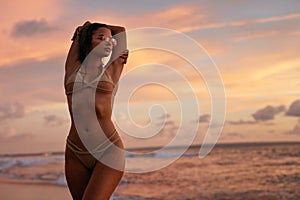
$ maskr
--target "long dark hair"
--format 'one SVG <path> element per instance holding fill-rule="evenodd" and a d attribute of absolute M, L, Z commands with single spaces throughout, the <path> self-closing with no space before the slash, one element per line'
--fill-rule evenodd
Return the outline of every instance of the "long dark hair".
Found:
<path fill-rule="evenodd" d="M 93 23 L 89 25 L 81 30 L 79 34 L 79 59 L 82 63 L 84 61 L 85 57 L 89 54 L 92 49 L 92 36 L 96 29 L 103 27 L 110 28 L 105 24 L 97 23 Z"/>

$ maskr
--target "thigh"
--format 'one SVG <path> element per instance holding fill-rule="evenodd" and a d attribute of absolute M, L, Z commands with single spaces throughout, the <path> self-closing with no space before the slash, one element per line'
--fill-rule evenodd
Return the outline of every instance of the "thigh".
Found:
<path fill-rule="evenodd" d="M 94 169 L 87 187 L 84 195 L 83 199 L 88 200 L 108 200 L 118 185 L 122 177 L 124 172 L 122 171 L 125 169 L 119 170 L 115 169 L 100 162 L 97 162 L 97 163 Z M 124 168 L 125 159 L 125 155 L 118 155 L 113 151 L 108 150 L 103 157 L 113 157 L 117 156 L 120 160 L 122 163 Z M 117 146 L 123 147 L 122 141 L 121 140 L 116 143 Z"/>
<path fill-rule="evenodd" d="M 74 200 L 82 200 L 83 195 L 88 183 L 91 176 L 91 172 L 81 163 L 73 152 L 67 147 L 66 146 L 65 155 L 65 170 L 66 178 L 68 185 L 68 187 Z"/>

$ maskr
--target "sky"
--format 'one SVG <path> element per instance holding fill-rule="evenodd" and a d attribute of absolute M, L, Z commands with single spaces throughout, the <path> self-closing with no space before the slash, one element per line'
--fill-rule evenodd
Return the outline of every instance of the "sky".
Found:
<path fill-rule="evenodd" d="M 51 151 L 63 151 L 70 124 L 70 119 L 63 88 L 64 64 L 74 30 L 86 21 L 98 22 L 126 27 L 128 47 L 130 52 L 128 62 L 123 71 L 114 105 L 113 120 L 123 140 L 126 147 L 156 146 L 168 144 L 175 138 L 187 139 L 192 137 L 192 144 L 202 144 L 210 126 L 212 132 L 217 126 L 221 131 L 217 143 L 257 142 L 300 141 L 300 56 L 300 2 L 296 0 L 282 1 L 277 0 L 211 1 L 146 1 L 142 0 L 124 1 L 60 0 L 29 1 L 13 0 L 3 2 L 1 7 L 0 62 L 0 153 L 27 153 Z M 226 105 L 224 114 L 221 108 L 222 103 Z M 225 116 L 224 126 L 219 122 Z M 212 119 L 218 119 L 216 125 Z M 182 53 L 176 55 L 177 50 Z M 125 111 L 130 110 L 130 115 Z"/>

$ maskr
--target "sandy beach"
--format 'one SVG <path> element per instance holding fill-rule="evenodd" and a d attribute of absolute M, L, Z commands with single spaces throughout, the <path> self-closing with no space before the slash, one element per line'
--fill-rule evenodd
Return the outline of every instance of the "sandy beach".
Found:
<path fill-rule="evenodd" d="M 209 200 L 287 200 L 300 200 L 300 167 L 299 159 L 300 153 L 299 144 L 262 144 L 244 146 L 240 145 L 219 147 L 214 148 L 210 155 L 202 159 L 198 157 L 198 148 L 191 149 L 175 162 L 168 166 L 159 170 L 151 172 L 138 174 L 134 173 L 125 173 L 112 198 L 114 200 L 168 200 L 181 199 L 200 200 L 204 199 Z M 0 175 L 0 200 L 13 200 L 17 199 L 32 200 L 39 199 L 48 200 L 72 200 L 64 178 L 63 163 L 63 155 L 55 155 L 46 157 L 42 155 L 40 156 L 30 156 L 0 157 L 0 162 L 2 165 L 2 178 Z M 143 158 L 146 163 L 150 160 L 158 162 L 166 158 L 157 156 Z"/>
<path fill-rule="evenodd" d="M 68 187 L 64 187 L 47 184 L 34 184 L 26 182 L 15 181 L 3 178 L 1 178 L 0 181 L 0 199 L 3 200 L 18 200 L 22 199 L 39 200 L 41 199 L 46 200 L 51 200 L 55 199 L 58 200 L 70 200 L 72 199 L 67 188 Z"/>

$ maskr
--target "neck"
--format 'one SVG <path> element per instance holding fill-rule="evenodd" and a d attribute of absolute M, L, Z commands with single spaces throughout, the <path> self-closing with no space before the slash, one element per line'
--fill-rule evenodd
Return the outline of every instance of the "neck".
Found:
<path fill-rule="evenodd" d="M 91 54 L 87 56 L 84 62 L 85 62 L 86 67 L 87 65 L 87 70 L 93 71 L 98 70 L 99 70 L 99 68 L 102 64 L 103 66 L 103 63 L 102 58 L 98 57 L 95 57 L 95 56 Z"/>

